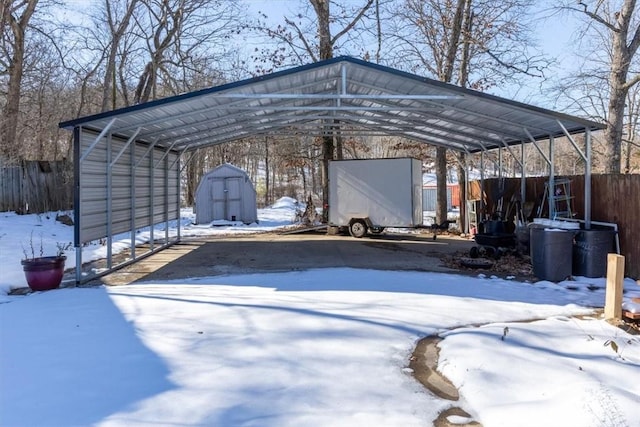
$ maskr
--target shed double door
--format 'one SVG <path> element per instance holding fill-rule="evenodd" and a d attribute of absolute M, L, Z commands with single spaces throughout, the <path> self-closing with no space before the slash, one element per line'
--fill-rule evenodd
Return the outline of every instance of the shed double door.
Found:
<path fill-rule="evenodd" d="M 215 178 L 211 187 L 213 204 L 213 218 L 222 218 L 229 221 L 242 221 L 242 178 L 229 177 L 229 178 Z"/>

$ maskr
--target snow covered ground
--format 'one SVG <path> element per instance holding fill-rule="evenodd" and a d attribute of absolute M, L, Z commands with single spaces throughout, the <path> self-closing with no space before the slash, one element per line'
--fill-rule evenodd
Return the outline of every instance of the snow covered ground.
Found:
<path fill-rule="evenodd" d="M 491 277 L 472 277 L 436 273 L 359 270 L 338 268 L 279 273 L 223 276 L 137 284 L 120 287 L 68 288 L 19 296 L 7 296 L 8 289 L 24 285 L 19 259 L 33 229 L 33 243 L 39 248 L 41 235 L 45 253 L 55 252 L 57 242 L 71 242 L 72 229 L 55 222 L 54 215 L 24 216 L 0 212 L 0 314 L 0 426 L 155 426 L 159 425 L 256 426 L 429 426 L 439 412 L 455 403 L 485 426 L 640 426 L 640 339 L 593 317 L 576 318 L 604 305 L 604 279 L 578 278 L 574 281 L 525 283 Z M 439 400 L 414 380 L 407 366 L 417 340 L 431 334 L 441 334 L 440 369 L 461 390 L 461 402 Z M 215 227 L 193 225 L 189 211 L 183 212 L 183 235 L 246 232 L 290 226 L 294 215 L 293 200 L 281 200 L 276 206 L 259 211 L 260 225 Z M 640 296 L 640 287 L 627 278 L 625 300 Z M 83 252 L 97 258 L 107 251 L 97 243 Z M 75 259 L 71 250 L 67 265 Z"/>

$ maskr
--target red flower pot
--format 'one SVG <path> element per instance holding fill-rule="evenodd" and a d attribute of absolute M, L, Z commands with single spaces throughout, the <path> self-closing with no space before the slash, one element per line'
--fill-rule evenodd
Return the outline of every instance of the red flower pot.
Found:
<path fill-rule="evenodd" d="M 49 257 L 42 257 L 24 260 L 21 261 L 27 282 L 30 288 L 34 291 L 40 291 L 58 288 L 62 280 L 66 256 L 51 256 Z"/>

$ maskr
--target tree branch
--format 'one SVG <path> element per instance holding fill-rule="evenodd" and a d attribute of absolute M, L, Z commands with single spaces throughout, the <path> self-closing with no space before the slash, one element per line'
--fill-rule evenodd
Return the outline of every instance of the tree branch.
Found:
<path fill-rule="evenodd" d="M 363 7 L 355 18 L 342 30 L 333 37 L 331 41 L 331 45 L 334 46 L 339 39 L 345 34 L 353 28 L 369 9 L 372 5 L 374 0 L 368 0 L 367 4 Z"/>
<path fill-rule="evenodd" d="M 640 82 L 640 74 L 637 74 L 632 77 L 632 78 L 627 80 L 627 81 L 623 86 L 623 90 L 629 90 L 631 87 Z"/>
<path fill-rule="evenodd" d="M 581 1 L 577 1 L 579 6 L 583 6 L 583 10 L 575 9 L 573 10 L 578 10 L 585 14 L 589 17 L 595 21 L 604 25 L 612 31 L 619 32 L 620 30 L 600 16 L 595 13 L 588 10 L 588 5 Z M 574 8 L 569 8 L 572 9 Z"/>
<path fill-rule="evenodd" d="M 285 17 L 285 23 L 293 27 L 295 30 L 299 39 L 300 39 L 304 46 L 307 51 L 311 57 L 313 62 L 317 62 L 317 58 L 312 49 L 301 30 L 294 22 Z"/>

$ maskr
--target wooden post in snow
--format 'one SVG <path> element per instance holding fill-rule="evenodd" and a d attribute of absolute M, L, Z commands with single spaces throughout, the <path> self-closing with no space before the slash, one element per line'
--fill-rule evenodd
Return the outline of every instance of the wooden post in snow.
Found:
<path fill-rule="evenodd" d="M 617 254 L 609 253 L 608 257 L 606 285 L 605 310 L 604 309 L 605 320 L 610 320 L 619 321 L 622 317 L 622 303 L 625 257 Z"/>

